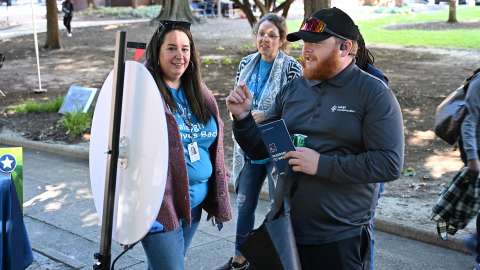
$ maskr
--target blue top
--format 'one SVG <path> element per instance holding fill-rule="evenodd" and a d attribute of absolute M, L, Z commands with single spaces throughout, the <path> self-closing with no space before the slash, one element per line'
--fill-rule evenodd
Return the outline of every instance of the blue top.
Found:
<path fill-rule="evenodd" d="M 177 110 L 173 114 L 176 120 L 184 149 L 184 156 L 187 169 L 187 173 L 189 181 L 189 192 L 191 209 L 201 204 L 206 197 L 208 190 L 208 181 L 212 174 L 213 168 L 210 157 L 209 148 L 216 140 L 218 132 L 217 124 L 213 116 L 204 124 L 199 122 L 195 115 L 192 112 L 183 88 L 176 89 L 172 88 L 168 88 L 177 106 Z M 198 146 L 198 152 L 201 159 L 192 162 L 189 155 L 188 146 L 195 142 Z M 150 230 L 151 233 L 156 232 L 160 232 L 164 230 L 164 226 L 156 220 Z"/>
<path fill-rule="evenodd" d="M 199 121 L 193 113 L 187 99 L 183 88 L 177 89 L 169 88 L 173 98 L 177 105 L 177 109 L 174 114 L 179 130 L 184 149 L 184 153 L 189 181 L 189 190 L 191 205 L 192 208 L 200 204 L 206 197 L 208 188 L 208 181 L 212 174 L 213 169 L 212 162 L 210 158 L 209 148 L 216 140 L 218 131 L 216 122 L 213 116 L 204 124 Z M 188 146 L 194 143 L 198 144 L 198 151 L 200 159 L 192 162 L 189 153 Z"/>
<path fill-rule="evenodd" d="M 262 59 L 260 59 L 255 69 L 247 80 L 246 84 L 253 96 L 253 110 L 257 109 L 264 89 L 267 81 L 269 77 L 270 72 L 273 65 L 273 61 L 271 62 L 267 62 Z"/>

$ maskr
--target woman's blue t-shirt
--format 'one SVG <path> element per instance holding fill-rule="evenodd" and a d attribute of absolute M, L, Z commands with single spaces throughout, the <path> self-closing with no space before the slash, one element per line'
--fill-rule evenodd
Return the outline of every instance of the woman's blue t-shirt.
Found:
<path fill-rule="evenodd" d="M 213 168 L 209 150 L 210 146 L 215 142 L 218 133 L 217 124 L 213 116 L 205 123 L 201 123 L 192 112 L 191 108 L 186 97 L 183 87 L 178 89 L 169 88 L 171 94 L 177 105 L 177 109 L 174 114 L 179 130 L 184 149 L 184 155 L 186 163 L 189 182 L 189 188 L 191 207 L 192 208 L 200 204 L 206 197 L 208 189 L 208 181 L 212 174 Z M 196 143 L 198 146 L 198 152 L 201 158 L 196 161 L 191 161 L 188 149 L 188 144 Z"/>
<path fill-rule="evenodd" d="M 185 92 L 182 87 L 178 89 L 168 88 L 177 106 L 177 110 L 173 113 L 178 126 L 184 150 L 184 156 L 186 164 L 189 183 L 189 192 L 191 208 L 198 206 L 206 197 L 208 190 L 208 181 L 212 174 L 213 170 L 209 149 L 216 139 L 218 135 L 218 129 L 217 124 L 213 116 L 205 123 L 201 123 L 192 112 L 191 108 L 186 97 Z M 188 145 L 195 142 L 198 146 L 198 152 L 200 159 L 192 162 L 188 150 Z M 164 230 L 164 226 L 156 220 L 149 232 L 160 232 Z"/>

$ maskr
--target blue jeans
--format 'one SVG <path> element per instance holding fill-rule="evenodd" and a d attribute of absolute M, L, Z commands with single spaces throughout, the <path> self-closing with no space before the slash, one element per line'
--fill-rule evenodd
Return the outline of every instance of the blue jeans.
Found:
<path fill-rule="evenodd" d="M 267 164 L 251 164 L 250 160 L 246 160 L 245 164 L 236 180 L 236 189 L 237 197 L 236 201 L 238 212 L 235 246 L 235 255 L 241 255 L 239 248 L 245 241 L 247 236 L 253 229 L 255 221 L 255 212 L 258 202 L 260 191 L 268 171 L 271 165 Z"/>
<path fill-rule="evenodd" d="M 374 270 L 375 268 L 374 264 L 375 260 L 374 261 L 375 254 L 375 250 L 374 246 L 375 242 L 374 223 L 374 217 L 369 225 L 371 233 L 371 237 L 370 254 L 370 265 L 369 270 Z M 378 205 L 378 201 L 381 197 L 384 191 L 384 183 L 379 183 L 379 189 L 377 201 L 377 205 Z M 374 214 L 375 216 L 375 211 Z"/>
<path fill-rule="evenodd" d="M 201 218 L 202 210 L 201 206 L 198 206 L 192 209 L 192 224 L 188 225 L 185 221 L 181 220 L 181 226 L 175 230 L 167 232 L 149 233 L 142 241 L 142 245 L 145 251 L 148 261 L 148 270 L 163 270 L 167 269 L 172 270 L 184 270 L 184 257 L 189 246 L 198 227 Z"/>

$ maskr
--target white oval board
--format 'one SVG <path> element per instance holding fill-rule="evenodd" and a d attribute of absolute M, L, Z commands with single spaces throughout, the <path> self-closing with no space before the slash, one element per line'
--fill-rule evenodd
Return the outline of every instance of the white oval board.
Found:
<path fill-rule="evenodd" d="M 127 160 L 127 168 L 122 168 L 120 158 L 118 164 L 112 238 L 121 244 L 127 245 L 139 241 L 147 234 L 158 214 L 162 202 L 166 181 L 168 165 L 168 135 L 163 102 L 157 86 L 149 71 L 140 63 L 126 60 L 122 109 L 120 138 L 126 138 L 127 144 L 123 153 Z M 113 70 L 108 76 L 101 89 L 96 105 L 92 122 L 89 159 L 90 178 L 93 196 L 99 219 L 102 220 L 107 161 L 107 155 L 112 102 Z"/>

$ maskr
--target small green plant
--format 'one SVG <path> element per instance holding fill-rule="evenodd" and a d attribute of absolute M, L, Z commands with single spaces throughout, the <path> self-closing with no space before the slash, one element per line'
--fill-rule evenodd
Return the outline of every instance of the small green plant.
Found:
<path fill-rule="evenodd" d="M 64 115 L 60 121 L 62 126 L 67 130 L 67 134 L 72 137 L 77 137 L 82 135 L 87 129 L 91 127 L 92 113 L 74 112 L 72 113 L 67 113 Z"/>
<path fill-rule="evenodd" d="M 231 58 L 227 56 L 223 57 L 221 60 L 221 64 L 224 65 L 231 65 L 233 62 Z"/>
<path fill-rule="evenodd" d="M 60 96 L 54 99 L 46 101 L 37 101 L 29 100 L 21 104 L 14 106 L 11 107 L 7 110 L 11 110 L 15 113 L 27 113 L 50 112 L 58 112 L 63 102 L 63 98 L 64 97 Z"/>
<path fill-rule="evenodd" d="M 214 63 L 214 60 L 212 58 L 206 57 L 202 59 L 202 63 L 205 65 L 209 65 Z"/>

